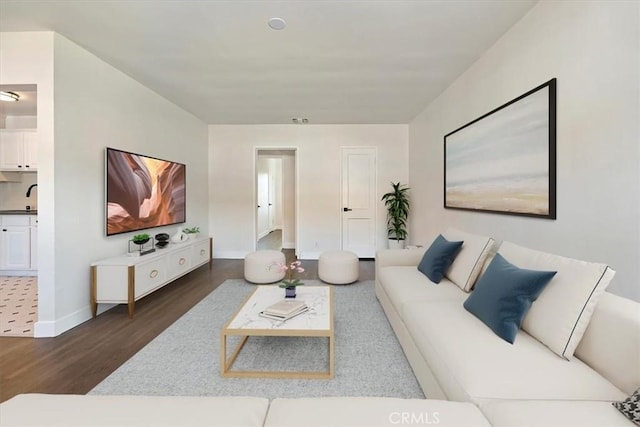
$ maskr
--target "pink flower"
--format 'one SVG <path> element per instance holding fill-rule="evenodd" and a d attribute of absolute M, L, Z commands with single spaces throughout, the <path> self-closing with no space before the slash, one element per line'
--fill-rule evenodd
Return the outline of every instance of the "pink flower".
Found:
<path fill-rule="evenodd" d="M 304 268 L 299 267 L 296 269 L 298 273 L 301 273 L 305 271 Z"/>

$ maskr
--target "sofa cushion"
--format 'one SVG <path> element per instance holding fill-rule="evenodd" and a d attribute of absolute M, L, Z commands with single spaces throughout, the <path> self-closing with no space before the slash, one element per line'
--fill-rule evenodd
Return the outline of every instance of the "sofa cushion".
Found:
<path fill-rule="evenodd" d="M 452 402 L 440 400 L 408 399 L 377 397 L 329 397 L 321 398 L 274 399 L 271 403 L 264 427 L 374 427 L 406 425 L 436 425 L 440 427 L 490 427 L 490 425 L 477 407 L 469 403 Z"/>
<path fill-rule="evenodd" d="M 402 312 L 404 302 L 417 301 L 457 300 L 461 305 L 466 296 L 457 286 L 447 279 L 443 279 L 440 284 L 435 284 L 431 281 L 414 267 L 400 266 L 384 267 L 378 270 L 378 281 L 398 313 Z"/>
<path fill-rule="evenodd" d="M 580 360 L 575 358 L 569 362 L 557 356 L 534 338 L 520 329 L 515 343 L 511 345 L 498 337 L 473 315 L 460 307 L 460 301 L 443 300 L 431 303 L 411 302 L 404 303 L 403 318 L 407 329 L 449 399 L 479 403 L 488 399 L 575 400 L 601 400 L 612 401 L 624 399 L 626 395 L 607 380 Z"/>
<path fill-rule="evenodd" d="M 640 387 L 626 399 L 623 401 L 617 402 L 613 402 L 613 406 L 628 419 L 633 422 L 640 427 Z"/>
<path fill-rule="evenodd" d="M 553 426 L 572 427 L 632 427 L 631 423 L 627 420 L 612 407 L 610 402 L 578 401 L 521 401 L 515 400 L 513 401 L 492 401 L 484 404 L 479 407 L 494 427 L 549 427 Z"/>
<path fill-rule="evenodd" d="M 424 254 L 417 268 L 433 282 L 438 283 L 442 280 L 447 270 L 460 250 L 463 243 L 462 241 L 447 241 L 442 235 L 438 235 L 431 245 Z"/>
<path fill-rule="evenodd" d="M 452 241 L 462 241 L 464 242 L 459 253 L 445 274 L 445 276 L 466 292 L 470 292 L 477 280 L 488 257 L 495 252 L 495 240 L 489 237 L 464 232 L 453 228 L 448 228 L 443 234 L 446 239 Z"/>
<path fill-rule="evenodd" d="M 239 427 L 262 427 L 269 405 L 269 400 L 265 398 L 249 397 L 238 397 L 122 396 L 25 394 L 16 396 L 0 405 L 0 425 L 7 427 L 17 426 L 26 427 L 62 427 L 113 426 L 124 427 L 135 426 L 174 427 L 178 426 Z"/>
<path fill-rule="evenodd" d="M 510 263 L 498 253 L 492 261 L 484 275 L 479 280 L 474 290 L 464 303 L 464 308 L 476 316 L 500 337 L 509 343 L 513 343 L 523 319 L 533 303 L 537 298 L 556 272 L 521 269 Z"/>
<path fill-rule="evenodd" d="M 546 345 L 553 351 L 567 360 L 571 358 L 585 331 L 598 300 L 616 273 L 606 265 L 576 260 L 522 247 L 509 242 L 502 242 L 499 253 L 521 268 L 540 270 L 553 270 L 558 272 L 532 307 L 523 322 L 522 328 Z"/>

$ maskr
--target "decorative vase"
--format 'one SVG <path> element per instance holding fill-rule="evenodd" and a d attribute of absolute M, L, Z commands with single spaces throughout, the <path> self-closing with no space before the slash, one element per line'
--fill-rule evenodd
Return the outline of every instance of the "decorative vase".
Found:
<path fill-rule="evenodd" d="M 285 290 L 285 298 L 295 298 L 296 296 L 296 287 L 294 286 L 290 287 L 286 287 Z"/>
<path fill-rule="evenodd" d="M 180 243 L 184 242 L 188 239 L 188 235 L 182 232 L 183 231 L 178 231 L 177 233 L 172 236 L 171 241 L 174 243 Z"/>

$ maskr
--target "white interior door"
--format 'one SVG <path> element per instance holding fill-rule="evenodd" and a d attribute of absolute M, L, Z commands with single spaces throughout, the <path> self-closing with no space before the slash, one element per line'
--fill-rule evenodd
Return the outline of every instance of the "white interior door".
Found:
<path fill-rule="evenodd" d="M 258 240 L 269 233 L 269 171 L 268 159 L 258 158 L 257 163 L 257 222 Z"/>
<path fill-rule="evenodd" d="M 342 249 L 354 252 L 361 258 L 375 258 L 376 242 L 375 234 L 376 212 L 376 157 L 377 153 L 375 148 L 342 148 Z"/>

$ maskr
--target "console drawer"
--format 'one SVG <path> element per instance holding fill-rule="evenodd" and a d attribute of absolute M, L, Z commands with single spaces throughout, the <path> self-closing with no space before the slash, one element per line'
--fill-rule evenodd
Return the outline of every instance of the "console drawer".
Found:
<path fill-rule="evenodd" d="M 160 286 L 167 280 L 167 261 L 166 257 L 161 257 L 152 261 L 136 265 L 135 270 L 135 300 L 142 296 Z"/>

